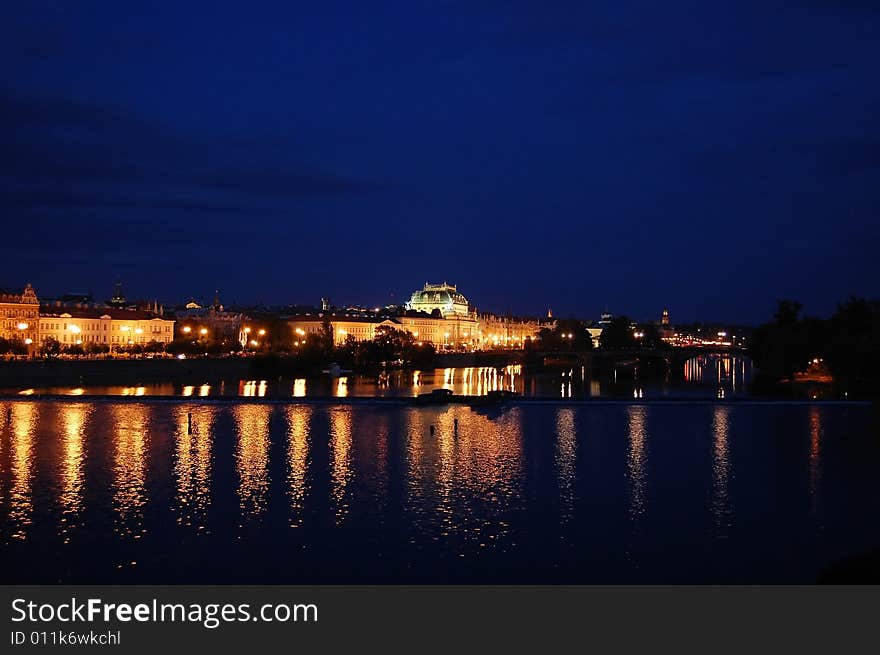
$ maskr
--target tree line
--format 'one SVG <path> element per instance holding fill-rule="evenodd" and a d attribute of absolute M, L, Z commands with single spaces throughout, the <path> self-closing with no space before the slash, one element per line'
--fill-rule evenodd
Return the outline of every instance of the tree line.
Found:
<path fill-rule="evenodd" d="M 773 320 L 758 327 L 753 334 L 748 350 L 762 380 L 769 383 L 794 381 L 796 374 L 806 371 L 814 361 L 821 361 L 833 377 L 835 385 L 842 391 L 858 393 L 880 391 L 880 377 L 878 373 L 880 362 L 880 302 L 853 297 L 838 305 L 836 310 L 828 319 L 803 315 L 801 303 L 790 300 L 780 300 Z"/>

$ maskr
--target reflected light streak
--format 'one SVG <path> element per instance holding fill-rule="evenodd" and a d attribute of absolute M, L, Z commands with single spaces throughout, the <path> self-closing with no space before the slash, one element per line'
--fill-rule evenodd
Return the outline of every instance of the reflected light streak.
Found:
<path fill-rule="evenodd" d="M 235 454 L 236 466 L 239 478 L 239 489 L 240 507 L 243 515 L 254 517 L 261 515 L 266 508 L 269 483 L 268 470 L 269 426 L 272 408 L 264 405 L 246 405 L 236 405 L 233 412 L 238 434 Z"/>
<path fill-rule="evenodd" d="M 207 531 L 207 511 L 211 501 L 211 459 L 215 413 L 212 407 L 177 406 L 175 416 L 177 427 L 174 473 L 176 480 L 176 489 L 178 520 L 179 524 L 196 528 L 197 532 Z M 189 433 L 188 413 L 192 413 L 192 434 Z"/>
<path fill-rule="evenodd" d="M 716 529 L 727 530 L 730 526 L 731 511 L 728 487 L 731 464 L 729 449 L 729 420 L 730 408 L 725 405 L 716 405 L 714 409 L 712 426 L 713 436 L 713 461 L 712 465 L 713 477 L 713 486 L 711 508 Z"/>
<path fill-rule="evenodd" d="M 627 408 L 628 420 L 628 436 L 629 446 L 627 462 L 627 470 L 630 489 L 630 519 L 635 524 L 639 523 L 645 511 L 646 500 L 647 452 L 647 440 L 648 436 L 646 426 L 647 408 L 643 406 L 631 406 Z"/>
<path fill-rule="evenodd" d="M 290 527 L 298 527 L 302 525 L 304 504 L 307 491 L 307 480 L 308 458 L 310 439 L 310 425 L 312 409 L 309 405 L 289 405 L 286 410 L 288 429 L 288 462 L 287 491 L 290 501 L 292 515 L 290 521 Z"/>
<path fill-rule="evenodd" d="M 60 468 L 61 486 L 59 499 L 62 510 L 61 531 L 66 535 L 72 524 L 75 516 L 82 510 L 83 479 L 85 426 L 92 410 L 91 406 L 77 403 L 61 406 L 62 442 Z M 64 537 L 65 544 L 69 542 L 69 536 Z"/>
<path fill-rule="evenodd" d="M 809 468 L 811 503 L 813 511 L 817 509 L 819 494 L 819 485 L 821 481 L 821 465 L 822 439 L 823 431 L 821 411 L 819 407 L 813 405 L 810 409 L 809 421 L 810 423 L 810 435 Z"/>
<path fill-rule="evenodd" d="M 330 442 L 332 498 L 337 525 L 341 523 L 349 512 L 349 504 L 347 500 L 347 491 L 352 475 L 351 457 L 352 435 L 352 424 L 351 409 L 347 407 L 335 407 L 330 410 Z"/>
<path fill-rule="evenodd" d="M 556 413 L 556 437 L 555 460 L 557 470 L 560 493 L 561 521 L 568 522 L 573 517 L 574 503 L 574 490 L 576 455 L 576 434 L 574 410 L 570 408 L 559 408 Z"/>
<path fill-rule="evenodd" d="M 8 515 L 11 525 L 10 538 L 26 541 L 28 528 L 32 521 L 32 488 L 34 472 L 34 436 L 39 416 L 38 406 L 33 403 L 13 403 L 10 413 L 12 438 L 11 447 L 11 486 L 8 504 L 9 506 Z"/>
<path fill-rule="evenodd" d="M 137 539 L 146 531 L 143 527 L 143 509 L 146 503 L 145 481 L 146 473 L 146 444 L 148 437 L 148 427 L 150 420 L 150 410 L 146 405 L 123 404 L 111 406 L 114 448 L 113 469 L 113 502 L 117 515 L 116 534 Z"/>

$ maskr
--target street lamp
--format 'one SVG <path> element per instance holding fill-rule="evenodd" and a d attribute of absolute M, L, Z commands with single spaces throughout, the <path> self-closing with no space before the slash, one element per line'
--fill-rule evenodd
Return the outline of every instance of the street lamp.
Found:
<path fill-rule="evenodd" d="M 189 326 L 184 326 L 182 329 L 183 332 L 188 334 L 189 333 L 190 333 L 192 328 Z"/>
<path fill-rule="evenodd" d="M 200 334 L 203 336 L 207 335 L 208 331 L 206 327 L 205 329 L 204 327 L 200 329 Z"/>
<path fill-rule="evenodd" d="M 264 329 L 260 329 L 258 332 L 258 333 L 260 336 L 264 336 L 266 334 L 266 330 Z"/>

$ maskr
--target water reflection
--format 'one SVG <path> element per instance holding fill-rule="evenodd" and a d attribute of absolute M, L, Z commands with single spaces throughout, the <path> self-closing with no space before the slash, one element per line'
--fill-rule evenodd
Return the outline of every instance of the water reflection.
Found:
<path fill-rule="evenodd" d="M 719 405 L 714 408 L 712 425 L 713 443 L 712 454 L 712 467 L 713 479 L 711 509 L 716 529 L 726 533 L 730 526 L 731 511 L 728 487 L 731 464 L 729 449 L 729 421 L 730 407 L 725 405 Z"/>
<path fill-rule="evenodd" d="M 575 424 L 574 410 L 570 408 L 561 408 L 556 411 L 556 437 L 555 460 L 559 479 L 561 514 L 562 521 L 567 522 L 572 518 L 574 507 L 574 487 L 577 439 Z"/>
<path fill-rule="evenodd" d="M 647 440 L 648 436 L 646 426 L 647 410 L 646 406 L 631 406 L 627 408 L 628 420 L 628 446 L 627 469 L 629 485 L 630 499 L 629 515 L 632 522 L 637 526 L 641 520 L 645 510 L 646 498 L 647 454 Z"/>
<path fill-rule="evenodd" d="M 605 396 L 644 397 L 683 395 L 726 398 L 746 392 L 747 383 L 751 376 L 751 367 L 747 358 L 723 354 L 702 354 L 683 362 L 684 382 L 671 382 L 670 376 L 644 375 L 639 366 L 614 368 L 611 378 L 580 366 L 575 369 L 550 369 L 536 373 L 524 373 L 522 365 L 446 368 L 407 371 L 397 370 L 374 375 L 348 375 L 337 378 L 326 376 L 271 381 L 265 380 L 231 380 L 214 384 L 150 384 L 136 387 L 112 386 L 92 386 L 74 389 L 57 387 L 16 389 L 17 394 L 113 395 L 136 396 L 221 397 L 226 396 L 296 398 L 309 396 L 320 397 L 410 397 L 439 388 L 445 388 L 462 395 L 484 395 L 492 391 L 505 390 L 530 396 L 545 397 L 580 398 Z M 0 395 L 13 392 L 0 390 Z"/>
<path fill-rule="evenodd" d="M 434 541 L 443 540 L 461 557 L 466 557 L 486 548 L 504 548 L 510 525 L 509 515 L 522 505 L 522 414 L 520 408 L 513 408 L 494 420 L 460 407 L 407 411 L 407 494 L 406 509 L 417 532 Z"/>
<path fill-rule="evenodd" d="M 739 355 L 710 353 L 696 356 L 684 362 L 684 382 L 705 385 L 712 385 L 716 387 L 716 398 L 722 398 L 745 391 L 747 383 L 751 377 L 751 364 L 748 358 Z"/>
<path fill-rule="evenodd" d="M 64 540 L 66 544 L 69 540 L 69 532 L 82 508 L 83 498 L 85 425 L 93 409 L 91 405 L 77 403 L 62 406 L 60 410 L 62 427 L 61 435 L 62 445 L 60 467 L 61 486 L 60 484 L 59 503 L 62 511 L 60 531 L 65 535 Z"/>
<path fill-rule="evenodd" d="M 27 538 L 28 529 L 31 524 L 33 507 L 32 488 L 34 473 L 34 435 L 39 417 L 38 404 L 29 402 L 13 404 L 7 414 L 11 427 L 10 470 L 11 486 L 8 500 L 10 529 L 9 536 L 14 539 L 23 540 Z"/>
<path fill-rule="evenodd" d="M 351 449 L 352 443 L 352 419 L 350 407 L 334 407 L 330 411 L 331 492 L 334 515 L 337 524 L 342 523 L 349 511 L 349 499 L 347 491 L 352 477 Z"/>
<path fill-rule="evenodd" d="M 308 456 L 310 443 L 310 423 L 313 409 L 307 405 L 290 405 L 286 410 L 288 429 L 288 460 L 287 489 L 291 510 L 290 524 L 292 528 L 302 526 L 304 503 L 307 491 Z"/>
<path fill-rule="evenodd" d="M 178 524 L 193 527 L 199 532 L 207 531 L 207 511 L 211 501 L 211 465 L 213 436 L 214 410 L 208 407 L 196 407 L 183 405 L 175 408 L 176 442 L 174 471 L 176 480 L 176 492 L 178 519 Z"/>
<path fill-rule="evenodd" d="M 348 397 L 348 377 L 338 377 L 334 395 L 334 396 L 339 397 Z"/>
<path fill-rule="evenodd" d="M 272 408 L 264 405 L 236 405 L 232 411 L 238 435 L 235 453 L 236 467 L 239 479 L 238 491 L 241 511 L 244 517 L 259 517 L 266 509 L 269 483 L 268 470 L 268 455 L 270 439 L 270 423 Z"/>
<path fill-rule="evenodd" d="M 115 529 L 118 535 L 139 539 L 146 531 L 143 524 L 143 512 L 146 501 L 145 479 L 146 475 L 146 445 L 151 411 L 147 405 L 137 404 L 112 405 L 110 409 L 113 426 L 114 455 L 113 460 L 113 501 L 117 517 Z"/>
<path fill-rule="evenodd" d="M 810 409 L 809 419 L 810 429 L 809 472 L 811 503 L 811 507 L 814 512 L 818 509 L 819 489 L 819 485 L 821 481 L 821 467 L 822 441 L 823 429 L 821 411 L 819 407 L 812 405 Z"/>

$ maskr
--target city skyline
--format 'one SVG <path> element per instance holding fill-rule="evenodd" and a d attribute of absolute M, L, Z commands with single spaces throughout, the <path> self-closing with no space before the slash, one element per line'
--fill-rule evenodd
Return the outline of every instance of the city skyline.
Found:
<path fill-rule="evenodd" d="M 667 305 L 682 320 L 761 322 L 772 314 L 777 298 L 797 298 L 810 314 L 827 315 L 848 295 L 880 296 L 873 258 L 878 246 L 880 99 L 874 65 L 880 10 L 862 3 L 737 4 L 729 7 L 696 4 L 603 6 L 470 3 L 389 3 L 380 10 L 342 1 L 314 7 L 279 6 L 243 13 L 233 4 L 172 6 L 143 13 L 109 3 L 19 5 L 6 13 L 0 47 L 7 64 L 0 80 L 0 114 L 5 124 L 0 204 L 14 237 L 0 241 L 0 285 L 25 283 L 60 294 L 123 278 L 133 292 L 167 299 L 219 289 L 240 304 L 315 301 L 316 293 L 346 302 L 388 304 L 427 280 L 454 280 L 486 309 L 523 315 L 596 313 L 604 308 L 646 319 Z"/>

